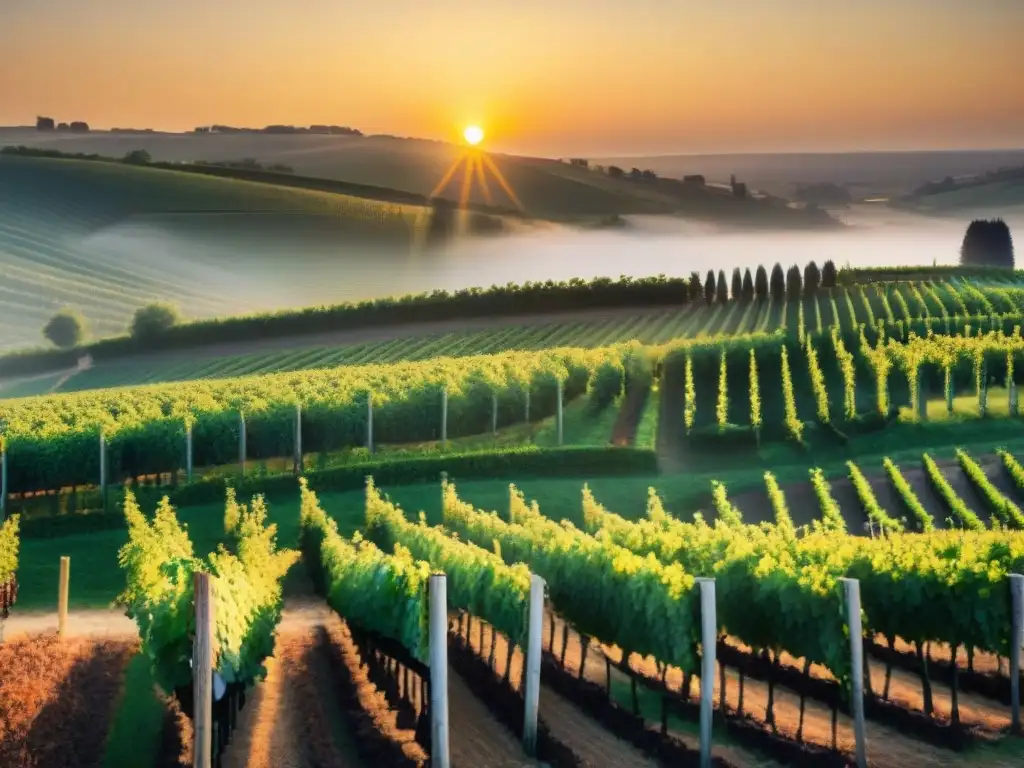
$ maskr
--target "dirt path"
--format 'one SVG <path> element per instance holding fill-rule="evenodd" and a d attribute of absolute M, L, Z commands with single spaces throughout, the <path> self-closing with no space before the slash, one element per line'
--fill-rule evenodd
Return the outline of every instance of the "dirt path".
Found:
<path fill-rule="evenodd" d="M 265 681 L 256 687 L 253 699 L 241 712 L 238 729 L 223 757 L 223 768 L 346 768 L 362 766 L 349 733 L 343 733 L 340 739 L 336 737 L 338 726 L 330 711 L 331 695 L 322 696 L 318 688 L 318 678 L 329 679 L 326 661 L 317 648 L 315 631 L 308 627 L 278 635 L 274 656 L 267 661 L 268 675 Z"/>
<path fill-rule="evenodd" d="M 553 737 L 568 747 L 587 765 L 596 768 L 607 765 L 625 768 L 652 768 L 658 764 L 649 759 L 639 750 L 613 735 L 605 728 L 548 687 L 542 684 L 539 700 L 540 711 L 539 718 L 548 727 Z M 502 674 L 508 654 L 508 643 L 505 637 L 499 633 L 494 633 L 490 625 L 474 620 L 470 633 L 470 647 L 485 659 L 489 657 L 492 640 L 495 646 L 495 665 Z M 523 667 L 523 655 L 517 647 L 513 652 L 509 678 L 514 688 L 520 691 Z M 482 623 L 484 629 L 482 645 L 479 629 Z"/>

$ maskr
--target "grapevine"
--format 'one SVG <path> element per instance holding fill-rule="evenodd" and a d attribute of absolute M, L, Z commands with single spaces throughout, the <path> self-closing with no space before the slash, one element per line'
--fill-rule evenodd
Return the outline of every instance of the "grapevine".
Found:
<path fill-rule="evenodd" d="M 1024 529 L 1024 515 L 1020 508 L 995 487 L 987 477 L 982 467 L 975 462 L 966 452 L 958 448 L 956 454 L 961 467 L 974 486 L 985 500 L 992 514 L 998 518 L 1002 524 L 1015 529 Z"/>
<path fill-rule="evenodd" d="M 806 346 L 806 352 L 812 389 L 816 400 L 817 416 L 820 422 L 824 424 L 828 423 L 830 419 L 828 396 L 824 376 L 819 364 L 817 352 L 812 341 L 808 338 Z"/>
<path fill-rule="evenodd" d="M 694 421 L 696 409 L 696 396 L 694 383 L 693 366 L 692 356 L 686 356 L 685 373 L 685 395 L 684 418 L 685 425 L 688 431 L 692 428 Z"/>
<path fill-rule="evenodd" d="M 820 469 L 814 468 L 809 470 L 809 475 L 822 512 L 822 518 L 820 522 L 815 520 L 815 527 L 821 526 L 822 530 L 829 531 L 842 532 L 846 530 L 846 525 L 838 504 L 832 496 L 829 483 Z"/>
<path fill-rule="evenodd" d="M 0 622 L 8 618 L 10 610 L 16 602 L 18 591 L 18 585 L 16 574 L 18 564 L 19 546 L 19 516 L 13 515 L 3 522 L 0 526 Z"/>
<path fill-rule="evenodd" d="M 773 509 L 775 524 L 782 531 L 791 535 L 795 533 L 795 527 L 786 502 L 784 494 L 773 474 L 765 471 L 764 478 L 769 499 Z"/>
<path fill-rule="evenodd" d="M 930 481 L 935 489 L 943 499 L 950 510 L 960 521 L 966 530 L 984 530 L 985 526 L 977 516 L 956 493 L 945 478 L 941 470 L 931 457 L 926 452 L 922 458 Z"/>
<path fill-rule="evenodd" d="M 738 526 L 743 524 L 742 514 L 738 508 L 729 501 L 726 488 L 724 484 L 718 481 L 712 481 L 712 495 L 713 503 L 719 519 L 726 525 L 733 526 Z"/>
<path fill-rule="evenodd" d="M 893 486 L 896 490 L 904 506 L 917 522 L 922 532 L 930 532 L 935 529 L 933 517 L 924 509 L 918 498 L 898 467 L 890 458 L 886 457 L 883 461 L 883 466 Z"/>
<path fill-rule="evenodd" d="M 847 465 L 850 479 L 855 491 L 869 521 L 883 532 L 901 532 L 905 529 L 903 523 L 891 517 L 880 505 L 867 479 L 853 461 L 848 461 Z"/>
<path fill-rule="evenodd" d="M 757 364 L 755 354 L 753 348 L 749 352 L 749 388 L 750 392 L 751 424 L 759 442 L 762 423 L 762 416 L 760 392 Z"/>
<path fill-rule="evenodd" d="M 785 413 L 785 423 L 789 432 L 797 442 L 802 441 L 803 430 L 804 426 L 797 416 L 796 405 L 791 374 L 786 346 L 781 348 L 781 371 Z"/>
<path fill-rule="evenodd" d="M 728 422 L 728 393 L 727 388 L 728 384 L 726 358 L 725 350 L 723 349 L 720 356 L 718 391 L 716 410 L 717 423 L 720 428 L 726 427 Z"/>

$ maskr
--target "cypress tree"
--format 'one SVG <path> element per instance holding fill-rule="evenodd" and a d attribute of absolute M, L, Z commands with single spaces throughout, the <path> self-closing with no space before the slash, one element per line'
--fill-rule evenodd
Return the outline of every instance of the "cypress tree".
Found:
<path fill-rule="evenodd" d="M 786 293 L 787 299 L 792 300 L 799 299 L 801 292 L 801 272 L 798 266 L 794 264 L 787 270 L 786 281 Z"/>
<path fill-rule="evenodd" d="M 740 269 L 738 267 L 733 270 L 731 282 L 731 298 L 738 301 L 741 297 L 742 289 L 742 277 Z"/>
<path fill-rule="evenodd" d="M 741 291 L 742 299 L 747 302 L 751 301 L 754 296 L 754 284 L 750 269 L 746 268 L 743 279 Z"/>
<path fill-rule="evenodd" d="M 693 270 L 690 274 L 688 285 L 688 297 L 691 302 L 697 302 L 701 298 L 703 291 L 703 285 L 699 273 Z"/>
<path fill-rule="evenodd" d="M 726 280 L 724 270 L 719 270 L 717 279 L 716 292 L 716 301 L 720 303 L 724 303 L 728 301 L 729 297 L 728 290 L 728 286 Z"/>
<path fill-rule="evenodd" d="M 781 301 L 785 298 L 786 286 L 785 276 L 781 264 L 777 262 L 772 269 L 769 286 L 770 295 L 773 300 L 777 301 Z"/>
<path fill-rule="evenodd" d="M 716 285 L 715 275 L 713 270 L 708 270 L 704 285 L 704 297 L 707 304 L 711 304 L 714 300 Z"/>
<path fill-rule="evenodd" d="M 821 276 L 821 287 L 826 288 L 832 288 L 836 287 L 837 281 L 837 275 L 836 268 L 832 260 L 827 260 L 823 266 Z"/>
<path fill-rule="evenodd" d="M 769 283 L 767 271 L 763 265 L 758 265 L 754 282 L 755 294 L 758 300 L 763 300 L 767 298 L 769 294 Z"/>
<path fill-rule="evenodd" d="M 804 295 L 810 297 L 816 295 L 821 283 L 821 274 L 815 262 L 811 261 L 805 266 L 803 282 Z"/>

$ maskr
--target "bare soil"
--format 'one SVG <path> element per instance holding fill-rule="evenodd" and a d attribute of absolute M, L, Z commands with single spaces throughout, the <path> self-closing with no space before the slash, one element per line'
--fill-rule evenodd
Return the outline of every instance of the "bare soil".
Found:
<path fill-rule="evenodd" d="M 137 648 L 137 642 L 117 641 L 94 642 L 84 639 L 70 638 L 60 642 L 55 634 L 46 634 L 0 645 L 0 765 L 30 768 L 75 768 L 100 764 L 103 758 L 105 738 L 111 724 L 127 663 Z"/>

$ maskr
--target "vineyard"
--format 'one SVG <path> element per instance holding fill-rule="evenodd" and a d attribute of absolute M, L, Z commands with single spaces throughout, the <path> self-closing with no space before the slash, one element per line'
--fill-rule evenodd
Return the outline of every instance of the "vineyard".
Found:
<path fill-rule="evenodd" d="M 987 523 L 944 532 L 934 517 L 911 518 L 900 510 L 921 507 L 899 467 L 887 461 L 892 490 L 889 497 L 852 461 L 845 495 L 819 470 L 810 471 L 808 487 L 821 511 L 812 521 L 799 498 L 766 472 L 763 491 L 771 510 L 746 523 L 754 495 L 714 483 L 705 514 L 670 516 L 652 488 L 643 515 L 633 519 L 613 513 L 584 485 L 574 523 L 548 516 L 513 485 L 501 514 L 487 513 L 460 497 L 453 482 L 441 481 L 439 526 L 412 520 L 369 480 L 365 492 L 321 502 L 302 479 L 297 545 L 314 586 L 338 617 L 319 617 L 323 630 L 295 629 L 281 585 L 299 553 L 276 545 L 278 520 L 260 496 L 246 506 L 227 493 L 221 543 L 209 557 L 197 557 L 188 533 L 165 499 L 148 520 L 129 494 L 123 507 L 129 536 L 118 557 L 127 586 L 117 600 L 137 621 L 140 645 L 105 645 L 106 663 L 124 670 L 124 686 L 135 674 L 157 684 L 166 695 L 152 703 L 139 689 L 119 709 L 112 694 L 102 717 L 112 735 L 95 749 L 115 754 L 125 705 L 147 709 L 151 747 L 191 757 L 195 748 L 191 650 L 197 629 L 193 585 L 198 571 L 213 575 L 213 750 L 223 765 L 240 764 L 242 745 L 251 758 L 276 707 L 283 707 L 280 674 L 298 685 L 304 669 L 338 677 L 338 692 L 301 682 L 314 698 L 304 747 L 289 741 L 304 766 L 367 758 L 353 743 L 330 735 L 332 717 L 375 734 L 368 748 L 399 765 L 422 764 L 435 744 L 429 580 L 434 573 L 446 574 L 451 752 L 455 765 L 488 758 L 498 765 L 524 764 L 522 733 L 531 573 L 546 581 L 536 756 L 551 765 L 599 765 L 612 754 L 624 765 L 653 765 L 656 758 L 696 766 L 699 741 L 683 723 L 697 720 L 704 648 L 700 578 L 715 579 L 715 677 L 706 694 L 714 704 L 716 765 L 753 765 L 769 756 L 780 764 L 843 765 L 855 752 L 851 660 L 843 579 L 856 579 L 864 628 L 864 712 L 871 765 L 905 765 L 906 755 L 927 754 L 930 765 L 956 764 L 960 753 L 985 766 L 986 745 L 1003 738 L 1010 721 L 1012 625 L 1011 575 L 1024 569 L 1024 532 L 1005 530 L 1017 511 L 1013 496 L 995 490 L 979 461 L 963 451 L 956 458 L 988 502 Z M 16 640 L 4 647 L 57 660 L 67 651 L 51 641 Z M 0 532 L 0 555 L 17 549 L 17 526 L 9 522 Z M 0 737 L 0 749 L 34 749 L 28 734 Z M 1014 456 L 1000 452 L 1002 467 L 1011 479 L 1024 475 Z M 866 529 L 851 524 L 845 502 L 853 494 Z M 354 537 L 341 537 L 335 518 L 360 521 Z M 0 681 L 0 717 L 6 711 L 5 686 Z"/>

